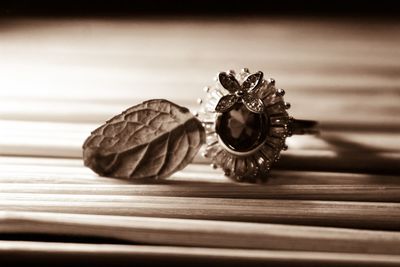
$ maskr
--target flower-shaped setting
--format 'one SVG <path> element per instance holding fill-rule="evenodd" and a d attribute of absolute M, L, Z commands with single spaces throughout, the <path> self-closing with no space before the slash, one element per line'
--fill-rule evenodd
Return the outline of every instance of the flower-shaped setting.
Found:
<path fill-rule="evenodd" d="M 210 158 L 214 167 L 223 169 L 226 176 L 238 181 L 247 181 L 254 182 L 266 179 L 272 164 L 278 160 L 281 151 L 286 148 L 285 139 L 291 134 L 289 127 L 290 119 L 286 110 L 291 106 L 283 100 L 284 90 L 275 88 L 275 81 L 271 79 L 265 80 L 262 72 L 250 73 L 248 69 L 244 69 L 236 75 L 234 71 L 218 73 L 218 83 L 213 86 L 206 87 L 207 99 L 199 101 L 201 105 L 199 116 L 206 130 L 207 138 L 207 143 L 203 153 L 204 157 Z"/>
<path fill-rule="evenodd" d="M 219 101 L 215 109 L 218 112 L 222 113 L 230 110 L 235 104 L 239 102 L 243 102 L 247 109 L 252 112 L 257 113 L 263 113 L 264 109 L 264 105 L 262 101 L 253 95 L 253 94 L 259 86 L 263 78 L 263 73 L 260 71 L 256 73 L 249 75 L 244 82 L 240 85 L 235 76 L 231 73 L 222 72 L 218 74 L 218 79 L 221 84 L 230 94 L 223 96 Z"/>

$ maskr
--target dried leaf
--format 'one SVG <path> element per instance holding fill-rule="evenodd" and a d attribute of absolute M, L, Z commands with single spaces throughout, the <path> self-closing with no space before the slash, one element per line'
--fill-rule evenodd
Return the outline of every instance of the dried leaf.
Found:
<path fill-rule="evenodd" d="M 100 127 L 92 132 L 83 145 L 83 154 L 84 164 L 100 175 L 121 178 L 137 179 L 148 178 L 164 178 L 179 170 L 183 169 L 194 157 L 198 152 L 201 146 L 205 141 L 205 132 L 200 121 L 193 116 L 188 109 L 177 105 L 166 100 L 149 100 L 126 110 L 108 121 Z"/>

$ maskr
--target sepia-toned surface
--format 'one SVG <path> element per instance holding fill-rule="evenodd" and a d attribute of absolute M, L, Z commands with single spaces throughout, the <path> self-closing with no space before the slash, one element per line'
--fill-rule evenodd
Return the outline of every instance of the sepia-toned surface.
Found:
<path fill-rule="evenodd" d="M 0 20 L 0 246 L 0 261 L 11 264 L 21 259 L 54 264 L 75 264 L 90 260 L 93 264 L 120 265 L 134 262 L 210 264 L 282 265 L 297 264 L 325 266 L 394 266 L 400 264 L 400 106 L 400 22 L 370 21 L 343 19 L 248 19 L 239 17 L 226 19 L 103 20 L 99 19 L 43 20 Z M 116 114 L 147 99 L 165 98 L 196 111 L 196 99 L 205 96 L 202 88 L 213 83 L 217 72 L 247 67 L 252 71 L 262 70 L 266 77 L 273 77 L 278 87 L 286 90 L 285 99 L 291 103 L 290 115 L 296 118 L 319 120 L 323 131 L 320 136 L 293 136 L 286 141 L 290 149 L 282 153 L 282 157 L 265 185 L 236 184 L 209 166 L 209 162 L 199 156 L 186 168 L 163 181 L 138 183 L 98 176 L 82 164 L 82 144 L 92 131 Z M 96 244 L 83 241 L 94 237 L 114 239 Z M 47 235 L 54 235 L 56 240 L 43 242 Z M 69 237 L 83 237 L 71 243 L 65 240 Z"/>

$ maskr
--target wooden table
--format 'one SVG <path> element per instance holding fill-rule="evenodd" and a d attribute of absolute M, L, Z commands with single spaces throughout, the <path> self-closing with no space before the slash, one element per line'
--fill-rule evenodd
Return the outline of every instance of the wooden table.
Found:
<path fill-rule="evenodd" d="M 162 266 L 167 263 L 193 265 L 216 264 L 244 265 L 367 266 L 389 266 L 400 265 L 400 31 L 399 22 L 340 19 L 268 19 L 234 17 L 227 19 L 140 19 L 134 20 L 68 19 L 14 19 L 2 20 L 0 26 L 0 266 L 7 266 L 31 262 L 64 266 L 85 263 L 108 266 L 150 263 Z M 293 136 L 286 141 L 289 147 L 265 184 L 261 185 L 232 183 L 199 156 L 186 168 L 164 181 L 155 182 L 132 182 L 97 176 L 82 165 L 82 143 L 92 130 L 112 116 L 133 105 L 150 98 L 165 98 L 195 110 L 197 98 L 204 97 L 203 87 L 213 83 L 212 79 L 219 71 L 248 67 L 252 71 L 263 70 L 266 76 L 275 78 L 277 86 L 286 90 L 286 100 L 292 103 L 291 116 L 319 120 L 323 131 L 320 136 Z"/>

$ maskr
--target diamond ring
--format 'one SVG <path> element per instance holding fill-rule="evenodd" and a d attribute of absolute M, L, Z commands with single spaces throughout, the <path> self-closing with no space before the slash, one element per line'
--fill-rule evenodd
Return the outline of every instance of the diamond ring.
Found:
<path fill-rule="evenodd" d="M 246 67 L 238 73 L 231 71 L 219 73 L 214 86 L 204 87 L 207 94 L 205 99 L 199 99 L 200 108 L 198 115 L 206 131 L 207 144 L 202 155 L 211 159 L 213 168 L 222 168 L 226 176 L 238 181 L 257 182 L 266 179 L 273 163 L 279 160 L 280 152 L 287 149 L 285 142 L 286 138 L 294 134 L 314 134 L 318 133 L 316 121 L 304 120 L 297 120 L 289 116 L 287 111 L 291 105 L 283 100 L 285 90 L 276 88 L 274 79 L 265 79 L 262 71 L 251 74 Z"/>

